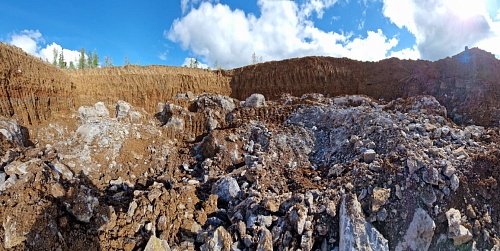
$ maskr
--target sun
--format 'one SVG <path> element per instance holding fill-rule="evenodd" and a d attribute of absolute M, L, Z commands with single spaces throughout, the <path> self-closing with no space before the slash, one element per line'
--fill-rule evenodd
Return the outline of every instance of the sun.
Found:
<path fill-rule="evenodd" d="M 450 11 L 457 16 L 462 19 L 467 19 L 475 16 L 482 15 L 486 13 L 486 7 L 484 1 L 472 0 L 450 0 L 448 1 L 447 2 L 447 6 Z"/>

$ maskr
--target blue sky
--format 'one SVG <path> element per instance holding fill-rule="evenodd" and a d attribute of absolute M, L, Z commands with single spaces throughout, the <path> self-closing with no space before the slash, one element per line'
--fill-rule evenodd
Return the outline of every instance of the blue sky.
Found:
<path fill-rule="evenodd" d="M 482 48 L 499 56 L 500 50 L 500 0 L 298 0 L 294 1 L 278 0 L 159 0 L 137 1 L 98 0 L 80 1 L 48 1 L 21 0 L 0 2 L 0 40 L 18 46 L 33 55 L 51 60 L 53 48 L 63 51 L 67 61 L 78 56 L 78 49 L 83 48 L 97 51 L 102 65 L 104 56 L 112 57 L 114 65 L 123 65 L 126 56 L 131 63 L 145 65 L 155 64 L 179 66 L 188 63 L 190 58 L 197 58 L 203 66 L 232 68 L 250 64 L 253 54 L 265 61 L 314 55 L 345 57 L 366 61 L 377 61 L 389 57 L 434 60 L 460 53 L 465 46 Z"/>

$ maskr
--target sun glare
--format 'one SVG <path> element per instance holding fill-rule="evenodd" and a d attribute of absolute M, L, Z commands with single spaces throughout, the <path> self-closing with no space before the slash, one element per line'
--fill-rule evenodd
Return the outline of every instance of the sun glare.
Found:
<path fill-rule="evenodd" d="M 455 0 L 451 1 L 447 1 L 449 10 L 450 10 L 459 17 L 463 19 L 467 19 L 471 17 L 484 14 L 486 11 L 484 1 L 470 0 Z"/>

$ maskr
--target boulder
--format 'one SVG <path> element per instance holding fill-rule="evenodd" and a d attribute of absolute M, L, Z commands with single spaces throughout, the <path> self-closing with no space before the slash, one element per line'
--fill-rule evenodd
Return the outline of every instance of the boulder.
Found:
<path fill-rule="evenodd" d="M 237 198 L 240 192 L 240 188 L 235 178 L 229 177 L 224 177 L 215 184 L 213 185 L 212 189 L 212 193 L 218 195 L 218 198 L 222 201 L 226 203 L 235 198 Z"/>
<path fill-rule="evenodd" d="M 468 242 L 473 239 L 472 238 L 472 234 L 468 229 L 461 225 L 461 213 L 457 209 L 451 208 L 446 212 L 446 216 L 448 221 L 448 238 L 453 239 L 455 245 L 457 246 Z"/>
<path fill-rule="evenodd" d="M 131 109 L 131 105 L 128 103 L 122 100 L 119 100 L 116 105 L 116 117 L 118 120 L 125 119 L 128 115 Z"/>
<path fill-rule="evenodd" d="M 81 106 L 78 110 L 78 112 L 80 120 L 84 123 L 96 123 L 102 120 L 102 119 L 109 118 L 109 112 L 103 102 L 98 102 L 93 106 L 95 107 Z"/>
<path fill-rule="evenodd" d="M 428 250 L 432 240 L 436 226 L 432 218 L 428 215 L 426 211 L 421 208 L 416 209 L 413 218 L 404 236 L 403 242 L 399 243 L 396 248 L 396 251 L 410 250 L 413 251 L 424 251 Z"/>
<path fill-rule="evenodd" d="M 363 250 L 370 251 L 389 251 L 388 242 L 372 224 L 366 221 L 360 205 L 355 195 L 348 194 L 343 196 L 339 217 L 340 221 L 340 228 L 339 251 Z"/>
<path fill-rule="evenodd" d="M 167 241 L 158 238 L 154 235 L 152 235 L 147 243 L 145 249 L 144 247 L 144 251 L 170 251 L 170 246 L 169 246 Z"/>
<path fill-rule="evenodd" d="M 255 108 L 262 107 L 266 106 L 266 103 L 264 95 L 260 94 L 254 93 L 246 99 L 244 103 L 244 107 L 249 108 Z"/>

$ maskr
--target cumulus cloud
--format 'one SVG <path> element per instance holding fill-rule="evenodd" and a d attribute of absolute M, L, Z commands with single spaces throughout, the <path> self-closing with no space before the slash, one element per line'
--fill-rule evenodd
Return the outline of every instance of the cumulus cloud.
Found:
<path fill-rule="evenodd" d="M 183 66 L 189 67 L 194 64 L 194 62 L 198 59 L 194 58 L 185 58 L 185 59 L 182 65 Z M 210 67 L 206 64 L 202 63 L 198 61 L 198 66 L 197 64 L 196 68 L 199 68 L 206 69 Z"/>
<path fill-rule="evenodd" d="M 292 1 L 272 1 L 258 0 L 261 15 L 257 17 L 237 9 L 233 10 L 228 6 L 220 3 L 202 2 L 197 8 L 193 8 L 184 16 L 174 21 L 170 29 L 164 32 L 165 37 L 174 42 L 179 43 L 184 50 L 190 50 L 194 55 L 199 56 L 206 62 L 213 65 L 216 61 L 225 68 L 237 67 L 249 64 L 253 54 L 265 61 L 313 55 L 324 55 L 340 57 L 349 57 L 360 60 L 379 60 L 385 58 L 388 53 L 398 42 L 397 38 L 387 38 L 381 30 L 367 32 L 365 37 L 355 37 L 351 34 L 328 32 L 318 29 L 309 17 L 314 13 L 321 17 L 324 9 L 333 5 L 338 1 L 330 0 L 310 0 L 300 6 Z"/>
<path fill-rule="evenodd" d="M 489 16 L 482 1 L 458 0 L 383 0 L 384 5 L 383 9 L 383 13 L 392 22 L 400 28 L 405 28 L 416 37 L 416 47 L 422 59 L 435 60 L 461 52 L 465 46 L 473 47 L 493 38 L 497 39 L 498 36 L 492 28 L 493 22 Z"/>
<path fill-rule="evenodd" d="M 12 33 L 8 42 L 12 45 L 19 47 L 28 53 L 37 56 L 40 49 L 40 48 L 39 44 L 45 42 L 43 38 L 41 33 L 37 30 L 24 30 L 19 33 Z"/>
<path fill-rule="evenodd" d="M 47 44 L 43 38 L 42 34 L 37 30 L 24 30 L 18 33 L 12 33 L 9 38 L 7 42 L 22 49 L 26 52 L 34 56 L 39 57 L 43 60 L 53 61 L 53 52 L 55 48 L 60 54 L 62 52 L 64 56 L 64 60 L 69 66 L 69 62 L 72 61 L 76 64 L 78 61 L 80 55 L 79 51 L 62 48 L 62 46 L 55 43 Z"/>

